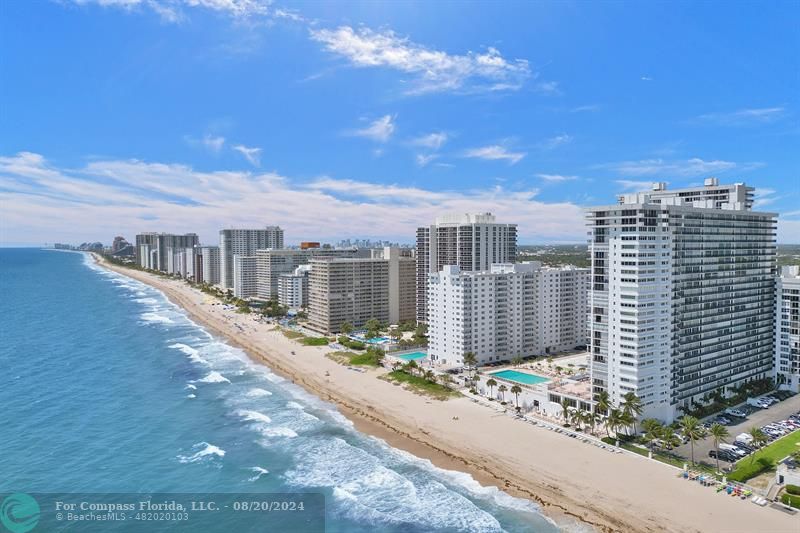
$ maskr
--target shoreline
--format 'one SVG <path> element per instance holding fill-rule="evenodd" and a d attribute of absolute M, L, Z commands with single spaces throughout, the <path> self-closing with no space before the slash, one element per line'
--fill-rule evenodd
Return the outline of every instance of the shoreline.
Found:
<path fill-rule="evenodd" d="M 231 321 L 252 322 L 252 318 L 206 304 L 209 297 L 181 281 L 113 265 L 92 253 L 96 264 L 154 287 L 201 326 L 245 352 L 251 358 L 314 395 L 335 405 L 361 432 L 382 439 L 391 446 L 431 461 L 436 467 L 468 473 L 482 486 L 493 486 L 513 496 L 527 499 L 539 504 L 541 514 L 564 529 L 583 523 L 603 532 L 656 531 L 798 531 L 800 521 L 788 515 L 713 493 L 707 488 L 677 478 L 672 468 L 653 461 L 608 452 L 518 421 L 473 403 L 464 397 L 440 403 L 375 378 L 381 371 L 354 372 L 324 357 L 328 347 L 306 347 L 288 339 L 270 326 L 251 324 L 233 326 Z M 453 412 L 464 421 L 452 422 Z"/>

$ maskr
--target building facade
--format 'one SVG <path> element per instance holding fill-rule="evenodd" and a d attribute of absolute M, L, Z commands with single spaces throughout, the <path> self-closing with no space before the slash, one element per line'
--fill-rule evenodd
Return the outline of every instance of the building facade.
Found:
<path fill-rule="evenodd" d="M 634 392 L 644 403 L 643 417 L 653 417 L 669 422 L 707 401 L 713 393 L 730 394 L 734 386 L 772 376 L 776 214 L 751 211 L 753 189 L 741 184 L 722 186 L 713 178 L 706 180 L 707 194 L 698 193 L 697 188 L 668 191 L 658 183 L 651 192 L 623 195 L 618 204 L 588 209 L 592 277 L 590 297 L 591 370 L 594 394 L 607 390 L 613 405 L 619 405 L 625 393 Z"/>
<path fill-rule="evenodd" d="M 314 248 L 305 250 L 289 249 L 272 249 L 258 250 L 254 253 L 257 258 L 258 282 L 257 295 L 258 299 L 267 301 L 279 298 L 279 281 L 281 276 L 293 273 L 299 266 L 309 264 L 313 257 L 358 257 L 369 256 L 369 250 L 364 250 L 353 248 L 338 249 L 330 248 Z"/>
<path fill-rule="evenodd" d="M 776 382 L 781 388 L 785 388 L 795 392 L 800 392 L 800 266 L 783 266 L 776 284 L 775 332 L 775 360 Z"/>
<path fill-rule="evenodd" d="M 311 262 L 311 271 L 309 277 L 309 328 L 326 333 L 339 332 L 342 324 L 346 322 L 357 328 L 362 327 L 369 319 L 376 319 L 385 324 L 389 322 L 389 262 L 379 258 L 313 258 Z"/>
<path fill-rule="evenodd" d="M 202 246 L 200 249 L 200 253 L 202 266 L 201 270 L 202 282 L 211 285 L 218 285 L 220 282 L 220 270 L 221 262 L 220 250 L 218 246 Z"/>
<path fill-rule="evenodd" d="M 251 256 L 255 255 L 257 249 L 280 249 L 284 247 L 284 232 L 279 226 L 268 226 L 261 229 L 224 229 L 219 231 L 220 243 L 219 247 L 220 253 L 220 285 L 224 288 L 233 288 L 233 255 Z"/>
<path fill-rule="evenodd" d="M 428 353 L 431 360 L 447 366 L 462 366 L 464 355 L 471 352 L 475 355 L 479 365 L 521 357 L 544 355 L 572 349 L 586 344 L 586 331 L 589 270 L 572 267 L 560 268 L 543 267 L 540 262 L 512 264 L 496 264 L 486 271 L 463 271 L 456 265 L 445 266 L 441 272 L 430 275 L 428 287 L 429 348 Z"/>
<path fill-rule="evenodd" d="M 233 258 L 233 293 L 234 297 L 242 299 L 249 299 L 255 297 L 257 293 L 257 262 L 255 256 L 246 256 L 236 254 Z"/>
<path fill-rule="evenodd" d="M 491 213 L 478 214 L 448 215 L 437 218 L 433 225 L 418 228 L 416 238 L 416 320 L 421 323 L 427 323 L 427 284 L 429 275 L 437 273 L 446 265 L 456 265 L 463 271 L 475 271 L 488 270 L 494 263 L 512 263 L 516 261 L 517 243 L 517 225 L 498 223 Z"/>
<path fill-rule="evenodd" d="M 302 265 L 297 267 L 292 274 L 284 274 L 278 277 L 278 300 L 279 304 L 295 310 L 302 309 L 308 307 L 309 295 L 309 274 L 311 269 L 310 265 Z"/>
<path fill-rule="evenodd" d="M 181 235 L 149 232 L 136 235 L 135 255 L 137 264 L 144 268 L 167 272 L 169 259 L 168 248 L 179 249 L 192 248 L 199 244 L 199 239 L 196 233 L 190 233 Z"/>

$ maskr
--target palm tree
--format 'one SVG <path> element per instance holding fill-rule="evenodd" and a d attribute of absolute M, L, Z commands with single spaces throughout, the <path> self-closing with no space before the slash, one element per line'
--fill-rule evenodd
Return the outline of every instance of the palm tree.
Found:
<path fill-rule="evenodd" d="M 519 367 L 522 363 L 523 361 L 522 357 L 518 356 L 516 356 L 512 358 L 512 363 L 515 367 Z"/>
<path fill-rule="evenodd" d="M 664 441 L 665 445 L 668 449 L 673 448 L 680 446 L 681 442 L 680 438 L 676 435 L 674 430 L 671 426 L 667 426 L 663 428 L 661 435 L 661 439 Z"/>
<path fill-rule="evenodd" d="M 404 370 L 406 370 L 409 374 L 413 375 L 415 374 L 415 370 L 419 368 L 418 364 L 413 360 L 410 361 L 404 365 Z"/>
<path fill-rule="evenodd" d="M 562 416 L 564 420 L 565 425 L 569 423 L 570 412 L 569 411 L 571 405 L 568 399 L 564 396 L 560 404 L 562 408 Z"/>
<path fill-rule="evenodd" d="M 644 437 L 652 452 L 652 442 L 660 437 L 663 431 L 663 425 L 658 420 L 650 418 L 651 419 L 644 419 L 642 422 L 642 428 L 644 432 Z"/>
<path fill-rule="evenodd" d="M 435 375 L 431 370 L 427 370 L 424 374 L 424 378 L 428 381 L 430 382 L 434 382 L 435 380 Z"/>
<path fill-rule="evenodd" d="M 402 365 L 403 364 L 398 361 L 395 361 L 392 365 L 392 369 L 393 371 L 397 371 Z"/>
<path fill-rule="evenodd" d="M 589 424 L 591 429 L 591 433 L 594 434 L 597 423 L 598 425 L 602 420 L 602 416 L 596 412 L 589 412 L 588 415 L 587 420 Z"/>
<path fill-rule="evenodd" d="M 633 392 L 628 392 L 623 397 L 624 402 L 623 405 L 623 410 L 627 415 L 633 419 L 633 424 L 634 434 L 636 434 L 636 418 L 641 415 L 644 409 L 641 399 Z"/>
<path fill-rule="evenodd" d="M 466 365 L 468 369 L 472 369 L 476 367 L 477 363 L 477 358 L 473 352 L 468 352 L 464 354 L 463 361 L 465 365 Z"/>
<path fill-rule="evenodd" d="M 718 423 L 714 423 L 709 430 L 709 434 L 713 440 L 716 452 L 716 457 L 717 471 L 721 470 L 720 469 L 719 464 L 719 447 L 720 443 L 726 442 L 726 438 L 730 435 L 728 429 L 724 426 Z"/>
<path fill-rule="evenodd" d="M 498 385 L 497 384 L 496 380 L 492 378 L 489 378 L 486 383 L 486 384 L 490 389 L 490 397 L 493 397 L 493 388 Z"/>
<path fill-rule="evenodd" d="M 608 413 L 610 406 L 610 397 L 608 391 L 602 391 L 597 393 L 596 398 L 595 410 L 600 412 L 600 414 L 605 415 Z"/>
<path fill-rule="evenodd" d="M 518 399 L 519 395 L 522 391 L 521 387 L 518 385 L 513 385 L 510 390 L 511 393 L 515 395 L 515 399 L 516 407 L 517 411 L 519 411 L 519 403 Z"/>
<path fill-rule="evenodd" d="M 689 415 L 685 415 L 680 420 L 680 426 L 682 434 L 689 439 L 691 446 L 691 460 L 694 465 L 694 442 L 705 437 L 705 432 L 698 419 Z"/>
<path fill-rule="evenodd" d="M 630 428 L 634 426 L 636 419 L 631 413 L 627 412 L 623 409 L 620 415 L 620 427 L 625 430 L 626 435 L 630 435 Z"/>
<path fill-rule="evenodd" d="M 504 394 L 508 389 L 505 384 L 501 384 L 498 388 L 499 393 L 500 391 L 501 397 L 501 401 L 504 402 L 505 402 L 504 398 Z"/>
<path fill-rule="evenodd" d="M 611 408 L 607 417 L 606 422 L 606 428 L 608 437 L 610 438 L 610 431 L 612 431 L 616 434 L 622 423 L 622 412 L 615 408 Z"/>
<path fill-rule="evenodd" d="M 347 322 L 345 322 L 341 324 L 340 328 L 341 332 L 345 335 L 349 335 L 353 331 L 353 327 L 351 323 Z"/>
<path fill-rule="evenodd" d="M 759 447 L 768 442 L 768 438 L 766 434 L 760 429 L 756 427 L 752 427 L 748 432 L 752 438 L 752 443 L 755 447 Z M 753 462 L 755 458 L 756 454 L 754 452 L 751 456 L 751 462 Z"/>

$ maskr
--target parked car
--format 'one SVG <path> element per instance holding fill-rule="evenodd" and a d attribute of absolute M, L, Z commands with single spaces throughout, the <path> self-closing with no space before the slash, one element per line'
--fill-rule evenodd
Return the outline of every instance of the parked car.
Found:
<path fill-rule="evenodd" d="M 735 456 L 729 452 L 722 450 L 721 449 L 718 455 L 716 450 L 710 450 L 708 453 L 709 457 L 716 459 L 718 456 L 720 460 L 723 460 L 729 462 L 736 462 L 739 458 Z"/>
<path fill-rule="evenodd" d="M 729 408 L 725 410 L 725 414 L 740 418 L 746 418 L 747 415 L 743 412 L 741 410 L 732 408 Z"/>

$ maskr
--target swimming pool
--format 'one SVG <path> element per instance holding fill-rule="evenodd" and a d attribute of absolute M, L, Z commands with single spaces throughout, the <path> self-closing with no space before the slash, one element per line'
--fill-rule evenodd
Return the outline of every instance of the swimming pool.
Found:
<path fill-rule="evenodd" d="M 492 376 L 524 384 L 533 385 L 550 381 L 549 379 L 544 377 L 533 374 L 525 373 L 513 370 L 503 370 L 489 374 Z"/>
<path fill-rule="evenodd" d="M 374 338 L 367 339 L 365 342 L 372 344 L 381 344 L 389 342 L 391 339 L 388 337 L 372 337 Z"/>
<path fill-rule="evenodd" d="M 400 360 L 401 359 L 408 361 L 421 359 L 427 357 L 427 354 L 423 352 L 412 352 L 414 353 L 410 353 L 397 356 Z"/>

